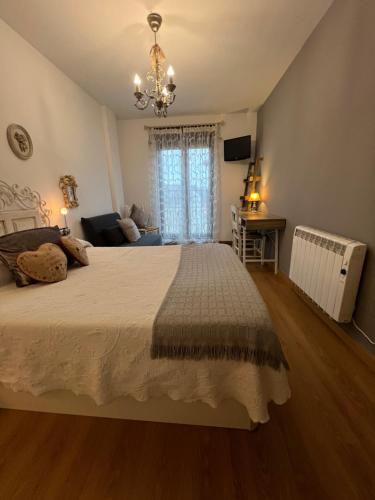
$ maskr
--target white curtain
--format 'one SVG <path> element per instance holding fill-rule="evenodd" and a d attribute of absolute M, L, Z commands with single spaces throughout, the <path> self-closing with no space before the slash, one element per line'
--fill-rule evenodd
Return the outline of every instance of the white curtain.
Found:
<path fill-rule="evenodd" d="M 149 139 L 151 158 L 150 166 L 151 172 L 151 184 L 152 214 L 154 223 L 159 227 L 164 241 L 186 242 L 191 241 L 201 242 L 218 240 L 219 214 L 219 172 L 218 149 L 219 132 L 218 125 L 207 125 L 176 128 L 150 128 Z"/>

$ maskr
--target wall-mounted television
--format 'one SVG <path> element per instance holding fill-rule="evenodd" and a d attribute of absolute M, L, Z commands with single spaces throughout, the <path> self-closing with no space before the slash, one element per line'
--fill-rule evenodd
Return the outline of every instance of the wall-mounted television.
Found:
<path fill-rule="evenodd" d="M 251 157 L 251 135 L 225 140 L 224 141 L 224 161 L 237 161 L 247 159 Z"/>

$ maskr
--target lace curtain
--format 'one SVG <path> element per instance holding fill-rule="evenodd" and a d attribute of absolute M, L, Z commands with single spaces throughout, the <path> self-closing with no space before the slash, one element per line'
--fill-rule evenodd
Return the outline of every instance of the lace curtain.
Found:
<path fill-rule="evenodd" d="M 188 242 L 193 241 L 199 242 L 214 241 L 218 239 L 218 204 L 219 182 L 218 139 L 218 125 L 206 126 L 158 129 L 153 127 L 149 133 L 149 140 L 151 155 L 151 183 L 152 217 L 154 222 L 160 229 L 164 241 Z"/>

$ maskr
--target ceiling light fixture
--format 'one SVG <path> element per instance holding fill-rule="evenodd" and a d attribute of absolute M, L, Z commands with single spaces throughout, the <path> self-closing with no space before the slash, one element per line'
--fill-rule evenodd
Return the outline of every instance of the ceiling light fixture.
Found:
<path fill-rule="evenodd" d="M 148 23 L 151 29 L 154 33 L 154 44 L 150 49 L 151 70 L 147 73 L 146 78 L 151 84 L 153 88 L 141 90 L 141 80 L 137 73 L 134 78 L 135 93 L 134 94 L 137 100 L 135 104 L 138 110 L 143 110 L 147 108 L 150 102 L 154 110 L 155 115 L 159 117 L 166 117 L 168 108 L 175 101 L 175 92 L 176 86 L 173 79 L 174 73 L 172 66 L 169 66 L 166 75 L 163 65 L 166 59 L 161 47 L 157 44 L 156 35 L 162 23 L 162 17 L 156 13 L 150 13 L 147 18 Z"/>

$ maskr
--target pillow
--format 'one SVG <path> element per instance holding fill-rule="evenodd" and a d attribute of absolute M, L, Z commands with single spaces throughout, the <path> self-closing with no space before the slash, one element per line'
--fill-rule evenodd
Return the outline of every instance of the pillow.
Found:
<path fill-rule="evenodd" d="M 21 231 L 8 234 L 0 237 L 0 259 L 10 271 L 18 287 L 26 286 L 35 283 L 33 279 L 22 271 L 17 264 L 17 258 L 20 253 L 27 251 L 36 251 L 43 243 L 51 243 L 58 244 L 60 238 L 60 234 L 58 226 L 53 227 L 45 227 Z"/>
<path fill-rule="evenodd" d="M 13 278 L 11 273 L 7 266 L 1 262 L 0 263 L 0 286 L 6 285 L 7 284 L 13 281 Z"/>
<path fill-rule="evenodd" d="M 89 262 L 86 249 L 84 245 L 77 239 L 69 236 L 62 236 L 60 239 L 60 244 L 67 255 L 71 257 L 75 260 L 79 262 L 83 267 L 89 265 Z"/>
<path fill-rule="evenodd" d="M 39 247 L 37 251 L 28 251 L 20 253 L 17 258 L 17 264 L 24 274 L 39 282 L 44 282 L 51 283 L 65 280 L 67 276 L 67 257 L 59 246 L 51 243 L 45 243 Z"/>
<path fill-rule="evenodd" d="M 147 223 L 147 218 L 143 208 L 137 206 L 137 205 L 133 204 L 131 211 L 130 217 L 134 221 L 138 228 L 145 228 Z"/>
<path fill-rule="evenodd" d="M 134 221 L 130 218 L 125 218 L 121 219 L 116 220 L 120 226 L 122 231 L 126 238 L 129 242 L 134 242 L 140 239 L 141 236 L 139 230 L 136 225 Z"/>
<path fill-rule="evenodd" d="M 123 244 L 126 240 L 123 232 L 122 231 L 121 227 L 117 224 L 117 225 L 106 228 L 102 231 L 103 236 L 106 242 L 107 242 L 109 246 L 119 246 Z"/>
<path fill-rule="evenodd" d="M 75 239 L 80 242 L 85 248 L 89 248 L 94 246 L 89 242 L 89 241 L 78 238 Z"/>
<path fill-rule="evenodd" d="M 132 215 L 131 214 L 132 207 L 128 205 L 125 205 L 122 211 L 123 215 L 123 218 L 128 218 Z"/>

